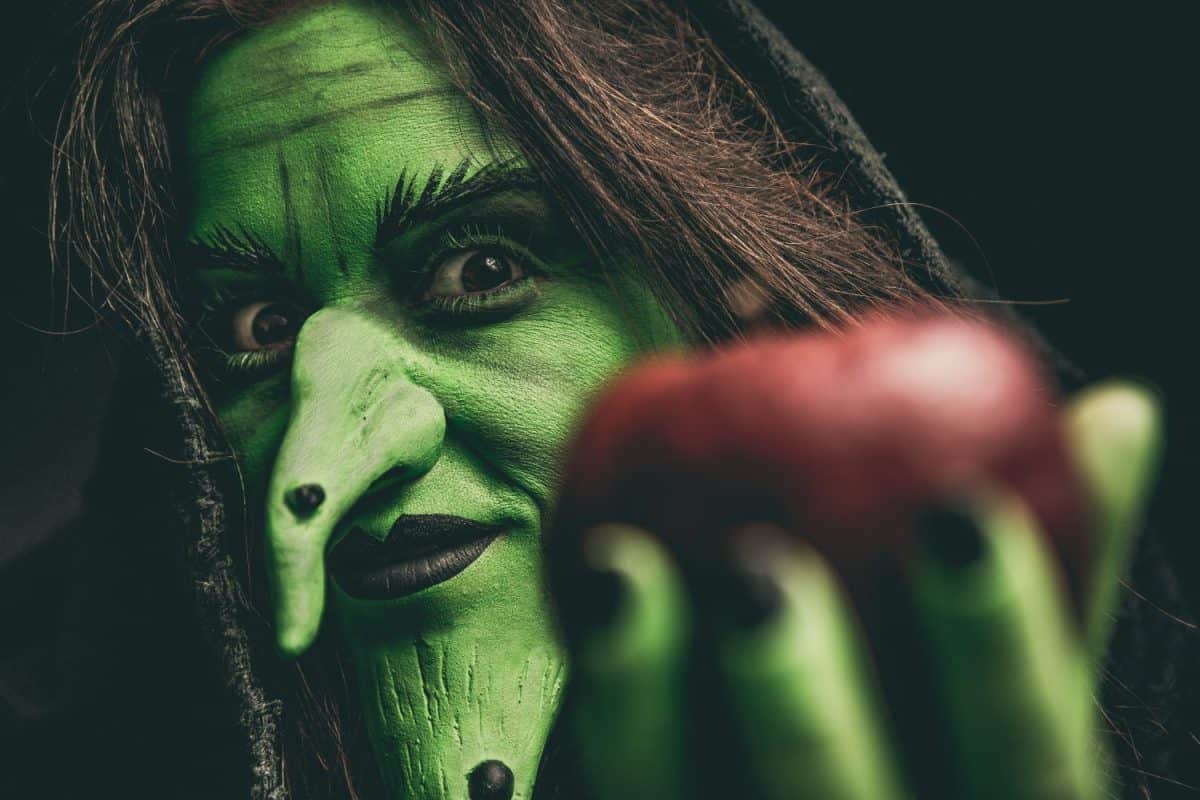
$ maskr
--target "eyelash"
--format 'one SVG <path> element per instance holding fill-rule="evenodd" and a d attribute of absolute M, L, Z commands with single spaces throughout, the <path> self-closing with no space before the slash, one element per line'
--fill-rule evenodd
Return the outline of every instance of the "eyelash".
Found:
<path fill-rule="evenodd" d="M 538 277 L 543 274 L 541 262 L 528 246 L 519 244 L 506 234 L 500 225 L 487 223 L 467 223 L 445 232 L 415 271 L 419 288 L 415 301 L 421 311 L 445 320 L 460 320 L 488 316 L 520 306 L 536 297 Z M 511 283 L 490 290 L 459 296 L 424 296 L 439 266 L 453 254 L 492 246 L 522 264 L 527 274 Z M 230 352 L 222 348 L 216 350 L 221 356 L 220 370 L 229 377 L 252 377 L 265 374 L 291 363 L 292 351 L 291 347 Z M 224 287 L 212 291 L 201 306 L 204 315 L 218 315 L 222 324 L 228 326 L 236 309 L 273 297 L 274 293 L 264 288 L 240 293 Z M 227 232 L 222 238 L 231 244 L 241 238 Z M 246 246 L 248 240 L 240 240 L 235 246 Z"/>
<path fill-rule="evenodd" d="M 428 312 L 449 318 L 462 318 L 508 310 L 515 301 L 531 300 L 536 296 L 537 280 L 544 272 L 542 262 L 527 245 L 518 244 L 498 223 L 467 223 L 444 233 L 420 269 L 418 301 Z M 521 263 L 526 273 L 522 278 L 494 289 L 465 295 L 451 296 L 425 296 L 438 267 L 449 257 L 455 254 L 489 247 L 499 250 L 506 256 Z"/>
<path fill-rule="evenodd" d="M 232 376 L 240 376 L 255 375 L 265 373 L 290 363 L 292 356 L 292 347 L 281 349 L 268 349 L 248 351 L 240 351 L 227 354 L 223 365 L 226 372 Z"/>
<path fill-rule="evenodd" d="M 225 376 L 233 378 L 263 375 L 289 363 L 292 357 L 291 347 L 255 350 L 235 351 L 227 350 L 224 345 L 214 341 L 213 346 L 202 350 L 214 355 L 217 369 Z M 277 296 L 280 292 L 274 287 L 260 287 L 243 291 L 234 290 L 227 287 L 220 287 L 212 290 L 201 304 L 202 315 L 199 322 L 202 327 L 211 315 L 222 329 L 228 329 L 232 324 L 232 318 L 237 310 L 254 303 Z"/>
<path fill-rule="evenodd" d="M 276 253 L 260 236 L 240 225 L 234 226 L 217 225 L 207 236 L 197 238 L 186 243 L 204 248 L 210 266 L 219 266 L 222 254 L 243 267 L 248 262 L 261 265 L 273 271 L 282 272 L 282 263 Z M 211 263 L 215 257 L 218 263 Z"/>

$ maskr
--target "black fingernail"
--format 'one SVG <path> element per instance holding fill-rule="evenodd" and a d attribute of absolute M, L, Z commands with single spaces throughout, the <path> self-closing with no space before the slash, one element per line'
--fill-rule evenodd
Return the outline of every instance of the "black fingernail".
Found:
<path fill-rule="evenodd" d="M 576 599 L 571 614 L 582 628 L 592 630 L 608 627 L 614 622 L 626 600 L 628 589 L 626 578 L 619 572 L 610 568 L 585 569 L 578 574 L 577 585 L 572 589 Z"/>
<path fill-rule="evenodd" d="M 920 517 L 918 531 L 923 551 L 933 560 L 948 569 L 962 570 L 982 560 L 986 550 L 986 542 L 975 518 L 964 509 L 949 507 L 931 509 Z"/>
<path fill-rule="evenodd" d="M 298 516 L 303 517 L 311 515 L 323 502 L 325 498 L 325 492 L 321 485 L 314 483 L 297 486 L 286 494 L 285 501 L 289 508 Z"/>
<path fill-rule="evenodd" d="M 514 792 L 514 777 L 510 768 L 499 760 L 488 760 L 481 763 L 474 768 L 468 777 L 469 796 L 470 800 L 510 800 Z"/>
<path fill-rule="evenodd" d="M 779 614 L 784 604 L 784 594 L 777 580 L 759 564 L 736 564 L 727 578 L 727 587 L 723 597 L 716 601 L 723 603 L 725 615 L 729 622 L 738 627 L 749 630 L 763 626 Z"/>

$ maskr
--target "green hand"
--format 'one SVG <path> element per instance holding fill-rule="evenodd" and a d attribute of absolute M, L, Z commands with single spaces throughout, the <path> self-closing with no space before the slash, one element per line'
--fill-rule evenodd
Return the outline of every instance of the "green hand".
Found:
<path fill-rule="evenodd" d="M 587 626 L 574 641 L 575 720 L 591 782 L 601 799 L 692 797 L 698 788 L 686 755 L 688 705 L 698 698 L 680 696 L 689 661 L 688 631 L 715 630 L 714 663 L 730 708 L 737 750 L 745 754 L 735 778 L 747 797 L 884 800 L 912 796 L 890 738 L 864 645 L 834 575 L 815 552 L 778 531 L 756 526 L 735 535 L 740 587 L 768 595 L 766 618 L 740 623 L 724 618 L 705 620 L 719 605 L 694 596 L 689 603 L 682 578 L 651 532 L 627 528 L 597 529 L 588 533 L 589 565 L 624 587 L 617 612 Z M 970 499 L 961 518 L 966 535 L 975 537 L 977 556 L 966 563 L 948 563 L 927 546 L 918 557 L 909 586 L 947 729 L 946 769 L 959 777 L 955 797 L 1094 800 L 1107 796 L 1103 752 L 1093 725 L 1096 656 L 1102 652 L 1160 447 L 1159 416 L 1155 399 L 1135 386 L 1113 384 L 1090 389 L 1074 401 L 1065 416 L 1080 471 L 1095 498 L 1097 553 L 1085 633 L 1073 623 L 1054 563 L 1023 504 L 1015 497 L 989 490 Z M 701 773 L 709 776 L 723 765 L 704 763 Z"/>

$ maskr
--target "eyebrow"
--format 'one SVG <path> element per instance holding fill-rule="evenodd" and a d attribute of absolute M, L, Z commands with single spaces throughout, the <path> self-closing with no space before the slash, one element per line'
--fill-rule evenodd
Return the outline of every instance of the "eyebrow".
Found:
<path fill-rule="evenodd" d="M 490 162 L 467 179 L 470 162 L 464 159 L 448 176 L 443 165 L 435 165 L 418 191 L 418 179 L 406 169 L 402 171 L 393 191 L 386 200 L 377 206 L 374 248 L 380 248 L 419 225 L 499 192 L 540 187 L 542 183 L 531 168 L 518 165 L 515 159 Z M 191 238 L 183 243 L 184 257 L 195 270 L 223 269 L 249 273 L 281 274 L 287 271 L 286 263 L 262 237 L 240 225 L 232 226 L 219 225 L 203 236 Z"/>
<path fill-rule="evenodd" d="M 515 159 L 492 161 L 468 178 L 469 160 L 464 160 L 447 175 L 444 166 L 438 164 L 432 169 L 419 192 L 417 178 L 406 169 L 402 171 L 394 189 L 386 200 L 377 207 L 377 226 L 374 246 L 378 249 L 417 226 L 488 196 L 504 191 L 541 187 L 541 181 L 532 169 L 519 165 Z"/>
<path fill-rule="evenodd" d="M 286 271 L 286 264 L 261 237 L 239 225 L 235 227 L 221 226 L 214 227 L 211 232 L 203 236 L 189 239 L 183 243 L 183 256 L 196 270 L 213 270 L 222 269 L 256 273 L 282 273 Z"/>

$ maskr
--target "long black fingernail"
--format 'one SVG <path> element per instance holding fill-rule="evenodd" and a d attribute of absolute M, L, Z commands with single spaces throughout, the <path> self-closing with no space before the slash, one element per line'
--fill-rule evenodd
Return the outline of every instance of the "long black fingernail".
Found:
<path fill-rule="evenodd" d="M 595 630 L 611 626 L 616 619 L 625 603 L 629 592 L 629 588 L 625 576 L 616 570 L 608 567 L 589 568 L 585 567 L 577 575 L 577 585 L 572 589 L 575 599 L 572 615 L 582 629 Z"/>
<path fill-rule="evenodd" d="M 325 501 L 325 492 L 321 484 L 311 483 L 296 486 L 285 495 L 285 502 L 295 515 L 302 517 L 310 516 Z"/>
<path fill-rule="evenodd" d="M 929 558 L 945 568 L 952 570 L 963 570 L 983 560 L 986 553 L 986 540 L 975 518 L 966 509 L 951 506 L 931 509 L 923 514 L 918 521 L 918 534 L 922 550 Z"/>
<path fill-rule="evenodd" d="M 784 605 L 784 593 L 776 578 L 759 564 L 735 564 L 726 579 L 726 589 L 718 602 L 724 603 L 724 616 L 734 626 L 748 630 L 759 628 L 778 616 Z"/>
<path fill-rule="evenodd" d="M 510 800 L 514 792 L 514 777 L 510 768 L 500 760 L 487 760 L 476 766 L 468 776 L 469 800 Z"/>
<path fill-rule="evenodd" d="M 786 536 L 779 528 L 764 524 L 749 524 L 736 531 L 731 541 L 726 566 L 718 569 L 711 600 L 716 606 L 715 611 L 731 625 L 748 631 L 765 625 L 779 616 L 785 604 L 785 593 L 772 567 L 787 556 Z"/>

